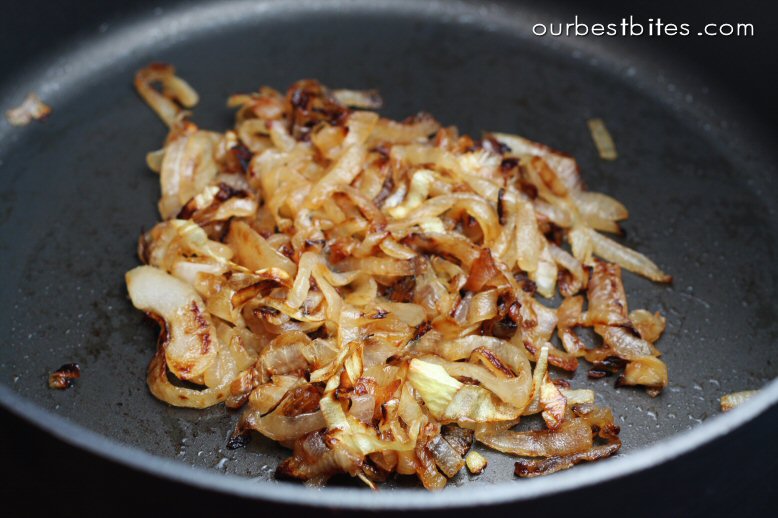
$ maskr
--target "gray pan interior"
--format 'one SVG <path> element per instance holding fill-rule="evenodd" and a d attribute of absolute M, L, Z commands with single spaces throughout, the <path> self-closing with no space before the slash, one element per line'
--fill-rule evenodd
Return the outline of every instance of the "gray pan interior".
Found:
<path fill-rule="evenodd" d="M 0 396 L 6 405 L 68 441 L 129 464 L 186 482 L 256 497 L 330 506 L 423 507 L 527 498 L 601 480 L 657 463 L 737 426 L 776 400 L 776 385 L 738 412 L 717 418 L 720 394 L 764 385 L 778 374 L 771 352 L 777 340 L 775 245 L 778 240 L 775 205 L 767 196 L 775 191 L 775 161 L 751 139 L 747 126 L 722 108 L 700 83 L 686 82 L 659 58 L 607 51 L 585 40 L 552 42 L 528 35 L 537 14 L 516 8 L 453 2 L 306 2 L 203 3 L 139 17 L 73 44 L 0 86 L 0 105 L 4 109 L 18 102 L 28 90 L 35 90 L 55 108 L 50 120 L 21 129 L 0 122 L 0 252 L 2 256 L 0 307 Z M 482 129 L 517 132 L 571 153 L 579 160 L 588 187 L 614 195 L 631 209 L 624 242 L 650 255 L 676 278 L 672 286 L 659 286 L 626 273 L 625 282 L 631 306 L 659 310 L 668 317 L 668 330 L 658 344 L 669 367 L 671 386 L 655 400 L 640 391 L 613 388 L 613 378 L 589 382 L 582 367 L 573 384 L 596 389 L 599 402 L 611 406 L 622 428 L 623 450 L 617 458 L 537 480 L 514 480 L 511 458 L 485 451 L 490 467 L 480 478 L 460 473 L 442 494 L 427 496 L 410 478 L 390 481 L 389 489 L 373 495 L 346 479 L 320 492 L 273 479 L 273 470 L 286 451 L 259 436 L 245 449 L 230 451 L 224 446 L 238 415 L 220 407 L 202 411 L 170 408 L 150 397 L 143 378 L 158 330 L 128 303 L 122 274 L 138 263 L 134 253 L 137 234 L 157 219 L 158 179 L 144 165 L 145 152 L 160 147 L 166 129 L 135 95 L 130 85 L 135 70 L 152 60 L 171 61 L 202 96 L 194 121 L 221 131 L 233 120 L 225 104 L 226 95 L 266 84 L 283 89 L 296 79 L 313 76 L 332 86 L 381 89 L 387 115 L 400 118 L 424 110 L 477 136 Z M 614 163 L 599 160 L 584 122 L 592 116 L 605 119 L 621 155 Z M 83 373 L 75 388 L 63 392 L 47 389 L 47 373 L 66 362 L 79 362 Z"/>

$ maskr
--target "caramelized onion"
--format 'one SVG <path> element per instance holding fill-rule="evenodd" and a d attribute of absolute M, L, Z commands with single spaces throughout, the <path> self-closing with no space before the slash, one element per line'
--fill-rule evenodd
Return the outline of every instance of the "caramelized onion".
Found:
<path fill-rule="evenodd" d="M 175 75 L 175 68 L 170 65 L 158 63 L 154 63 L 139 71 L 135 77 L 135 87 L 140 96 L 144 99 L 168 126 L 173 126 L 177 121 L 182 111 L 179 105 L 188 108 L 195 106 L 199 99 L 197 93 L 183 80 Z M 161 92 L 153 88 L 153 83 L 159 83 L 161 87 Z"/>
<path fill-rule="evenodd" d="M 614 455 L 620 449 L 621 443 L 615 443 L 599 446 L 594 446 L 589 450 L 561 456 L 557 456 L 539 460 L 535 459 L 519 460 L 515 465 L 515 475 L 523 478 L 527 478 L 554 473 L 561 470 L 567 469 L 578 463 L 594 461 Z"/>
<path fill-rule="evenodd" d="M 666 323 L 666 319 L 657 312 L 653 314 L 645 310 L 640 309 L 629 312 L 629 319 L 634 327 L 638 332 L 641 338 L 652 343 L 656 342 L 664 331 Z"/>
<path fill-rule="evenodd" d="M 245 408 L 230 445 L 242 445 L 252 430 L 293 449 L 291 456 L 279 465 L 275 475 L 320 485 L 338 472 L 357 477 L 372 488 L 391 473 L 415 475 L 427 489 L 440 489 L 466 465 L 473 474 L 484 470 L 486 459 L 470 450 L 474 438 L 494 450 L 530 458 L 517 462 L 517 476 L 536 476 L 614 454 L 620 446 L 611 411 L 594 407 L 595 392 L 552 379 L 549 365 L 574 372 L 581 357 L 593 362 L 590 379 L 624 371 L 616 384 L 643 386 L 653 396 L 667 385 L 667 370 L 655 345 L 665 327 L 663 316 L 643 310 L 628 312 L 621 267 L 665 283 L 671 279 L 644 256 L 600 235 L 597 231 L 619 232 L 627 208 L 606 195 L 585 190 L 574 158 L 522 137 L 497 133 L 475 140 L 423 113 L 397 122 L 372 113 L 382 105 L 376 91 L 330 90 L 313 80 L 297 81 L 285 94 L 270 88 L 231 96 L 227 105 L 237 109 L 234 128 L 222 134 L 201 129 L 187 119 L 199 96 L 169 65 L 154 64 L 138 72 L 135 82 L 138 92 L 170 128 L 162 149 L 147 154 L 147 165 L 160 175 L 162 221 L 140 238 L 137 252 L 144 264 L 125 276 L 132 303 L 160 323 L 159 347 L 148 368 L 147 383 L 152 394 L 170 405 L 203 408 L 223 402 L 230 408 Z M 532 431 L 512 431 L 523 416 L 540 415 L 545 428 Z M 575 330 L 592 326 L 603 344 L 585 344 Z M 551 345 L 556 330 L 564 350 Z M 551 307 L 558 292 L 564 297 L 559 308 Z"/>
<path fill-rule="evenodd" d="M 514 455 L 533 457 L 549 457 L 574 454 L 590 450 L 592 446 L 592 435 L 590 426 L 580 419 L 572 419 L 562 424 L 556 431 L 547 430 L 523 432 L 506 431 L 494 434 L 488 433 L 476 434 L 476 439 L 487 446 L 502 452 Z"/>
<path fill-rule="evenodd" d="M 618 385 L 629 385 L 631 386 L 640 385 L 654 390 L 650 393 L 656 394 L 667 386 L 668 380 L 667 367 L 662 361 L 655 357 L 647 356 L 635 359 L 627 364 L 623 375 L 618 380 Z"/>

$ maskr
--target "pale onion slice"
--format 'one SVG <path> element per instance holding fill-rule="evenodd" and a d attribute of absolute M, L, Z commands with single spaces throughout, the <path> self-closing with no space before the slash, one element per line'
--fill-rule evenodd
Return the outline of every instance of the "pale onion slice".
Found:
<path fill-rule="evenodd" d="M 291 279 L 297 275 L 297 265 L 285 256 L 269 245 L 267 241 L 247 224 L 241 221 L 235 221 L 230 226 L 227 243 L 235 253 L 235 262 L 255 271 L 271 268 L 277 268 L 285 272 Z"/>
<path fill-rule="evenodd" d="M 408 380 L 424 401 L 426 407 L 434 417 L 441 419 L 452 400 L 463 384 L 448 374 L 442 366 L 419 360 L 414 358 L 409 365 Z"/>
<path fill-rule="evenodd" d="M 421 205 L 428 196 L 430 191 L 430 187 L 434 180 L 434 172 L 427 169 L 421 169 L 414 173 L 411 179 L 410 188 L 402 204 L 390 208 L 388 211 L 391 216 L 395 218 L 402 218 L 408 215 L 411 210 L 416 208 Z"/>
<path fill-rule="evenodd" d="M 576 405 L 591 404 L 595 403 L 595 394 L 593 390 L 587 389 L 570 389 L 560 388 L 559 390 L 566 400 L 568 407 L 572 407 Z"/>
<path fill-rule="evenodd" d="M 591 241 L 592 249 L 595 254 L 608 261 L 616 263 L 628 270 L 639 274 L 652 280 L 658 282 L 668 283 L 672 281 L 672 277 L 664 272 L 652 261 L 642 254 L 626 247 L 594 231 L 589 230 L 588 236 Z"/>
<path fill-rule="evenodd" d="M 548 372 L 546 374 L 540 388 L 539 402 L 542 408 L 541 415 L 549 430 L 555 430 L 559 428 L 563 422 L 568 403 L 566 398 L 559 389 L 548 379 Z"/>
<path fill-rule="evenodd" d="M 606 220 L 619 221 L 628 218 L 629 214 L 625 206 L 613 198 L 602 193 L 587 191 L 579 191 L 572 194 L 571 196 L 580 212 L 585 215 L 591 215 Z"/>
<path fill-rule="evenodd" d="M 423 141 L 440 129 L 440 125 L 431 115 L 424 113 L 420 113 L 415 116 L 402 122 L 398 122 L 382 118 L 377 123 L 371 135 L 370 140 L 378 142 L 390 142 L 394 144 L 405 144 Z"/>
<path fill-rule="evenodd" d="M 355 108 L 368 109 L 380 109 L 383 103 L 380 93 L 376 90 L 361 90 L 335 89 L 330 92 L 337 102 L 343 105 Z"/>
<path fill-rule="evenodd" d="M 205 388 L 201 390 L 173 385 L 168 378 L 168 367 L 164 350 L 160 348 L 150 363 L 147 370 L 147 384 L 151 393 L 160 400 L 177 407 L 204 409 L 225 401 L 230 393 L 229 382 L 219 386 Z"/>
<path fill-rule="evenodd" d="M 448 375 L 461 378 L 466 378 L 477 381 L 482 386 L 506 403 L 511 405 L 519 411 L 523 410 L 529 399 L 531 385 L 529 376 L 519 377 L 508 377 L 496 375 L 483 366 L 465 362 L 449 362 L 438 357 L 430 355 L 422 357 L 419 361 L 442 366 Z"/>
<path fill-rule="evenodd" d="M 666 319 L 658 312 L 652 314 L 646 310 L 638 309 L 629 313 L 629 318 L 633 326 L 644 340 L 653 343 L 657 341 L 665 329 L 666 323 Z"/>
<path fill-rule="evenodd" d="M 618 381 L 618 385 L 634 386 L 638 385 L 653 389 L 654 393 L 656 394 L 667 386 L 668 380 L 667 367 L 660 359 L 650 356 L 645 356 L 633 360 L 628 363 L 623 374 Z"/>
<path fill-rule="evenodd" d="M 521 415 L 520 410 L 499 400 L 492 392 L 479 386 L 471 385 L 464 385 L 454 395 L 451 401 L 444 411 L 442 418 L 442 422 L 455 422 L 461 426 L 471 428 L 481 423 L 513 421 Z"/>
<path fill-rule="evenodd" d="M 261 416 L 257 413 L 251 412 L 244 414 L 243 422 L 245 422 L 246 427 L 252 429 L 273 440 L 278 441 L 285 441 L 294 440 L 302 437 L 309 433 L 319 430 L 325 427 L 326 423 L 322 412 L 318 410 L 314 412 L 292 416 L 285 416 L 280 410 L 280 405 L 276 410 L 267 415 Z"/>
<path fill-rule="evenodd" d="M 547 244 L 542 240 L 541 252 L 538 261 L 536 270 L 530 272 L 529 277 L 535 282 L 538 293 L 546 298 L 551 298 L 555 295 L 558 272 L 557 265 L 554 258 L 550 252 Z"/>
<path fill-rule="evenodd" d="M 150 266 L 138 266 L 125 275 L 129 294 L 134 306 L 143 311 L 156 315 L 164 321 L 164 339 L 162 344 L 168 368 L 178 378 L 186 380 L 197 380 L 215 360 L 219 344 L 216 334 L 202 299 L 191 286 L 161 270 Z"/>
<path fill-rule="evenodd" d="M 528 202 L 519 202 L 517 210 L 516 233 L 514 239 L 515 245 L 517 248 L 517 260 L 519 268 L 528 272 L 534 272 L 538 269 L 538 265 L 542 249 L 542 237 L 538 229 L 536 217 L 532 205 Z"/>
<path fill-rule="evenodd" d="M 590 132 L 601 159 L 611 161 L 616 159 L 618 155 L 611 135 L 607 129 L 603 120 L 598 118 L 588 119 L 587 124 Z"/>
<path fill-rule="evenodd" d="M 218 166 L 214 160 L 213 155 L 218 139 L 218 134 L 198 130 L 180 136 L 166 145 L 160 171 L 160 179 L 162 195 L 158 206 L 163 219 L 170 219 L 176 216 L 187 202 L 202 191 L 215 177 L 218 172 Z"/>
<path fill-rule="evenodd" d="M 582 182 L 576 161 L 570 156 L 555 150 L 543 144 L 538 143 L 516 135 L 512 135 L 501 133 L 494 133 L 493 135 L 496 139 L 510 148 L 510 153 L 514 155 L 522 155 L 526 154 L 534 156 L 539 156 L 545 159 L 546 163 L 553 169 L 559 178 L 563 181 L 569 192 L 574 192 L 580 190 L 582 186 Z"/>
<path fill-rule="evenodd" d="M 564 291 L 563 295 L 571 296 L 580 291 L 583 287 L 586 281 L 586 276 L 581 263 L 574 257 L 566 251 L 559 247 L 553 243 L 548 244 L 548 250 L 555 263 L 570 274 L 571 280 L 563 287 L 561 279 L 560 282 L 560 291 Z"/>
<path fill-rule="evenodd" d="M 250 394 L 249 403 L 249 407 L 263 415 L 273 410 L 290 390 L 305 383 L 304 378 L 292 375 L 274 375 L 269 382 L 256 386 Z"/>
<path fill-rule="evenodd" d="M 514 376 L 531 378 L 531 370 L 529 361 L 524 350 L 506 341 L 493 337 L 472 335 L 466 337 L 450 340 L 443 340 L 439 339 L 426 341 L 420 340 L 411 345 L 411 350 L 415 352 L 433 354 L 452 362 L 470 358 L 474 351 L 480 348 L 485 348 L 491 351 L 501 362 L 510 367 Z"/>
<path fill-rule="evenodd" d="M 313 186 L 309 195 L 307 205 L 310 208 L 316 208 L 322 204 L 327 196 L 331 194 L 339 185 L 349 185 L 357 176 L 361 171 L 366 153 L 366 149 L 360 144 L 356 144 L 349 147 L 343 154 L 332 166 L 325 176 Z"/>
<path fill-rule="evenodd" d="M 606 326 L 595 326 L 595 332 L 601 336 L 606 345 L 610 348 L 621 358 L 628 360 L 635 360 L 646 357 L 657 356 L 660 354 L 653 345 L 639 337 L 634 336 L 631 332 L 622 327 Z"/>
<path fill-rule="evenodd" d="M 327 428 L 331 436 L 344 444 L 347 448 L 364 456 L 377 451 L 409 451 L 415 449 L 415 439 L 419 432 L 418 423 L 409 431 L 407 440 L 396 439 L 392 440 L 387 440 L 380 437 L 373 428 L 366 425 L 352 416 L 347 415 L 343 410 L 341 403 L 330 396 L 325 396 L 320 403 L 321 411 L 325 419 Z"/>

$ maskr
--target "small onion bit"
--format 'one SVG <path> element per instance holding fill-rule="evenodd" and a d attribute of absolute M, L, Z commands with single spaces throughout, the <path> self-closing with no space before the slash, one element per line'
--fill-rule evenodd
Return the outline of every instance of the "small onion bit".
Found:
<path fill-rule="evenodd" d="M 25 126 L 34 120 L 43 121 L 50 115 L 52 111 L 51 107 L 45 104 L 35 93 L 31 92 L 25 98 L 22 104 L 5 112 L 6 118 L 11 125 L 16 126 Z"/>
<path fill-rule="evenodd" d="M 722 412 L 728 412 L 739 406 L 751 398 L 758 394 L 758 390 L 746 390 L 742 391 L 736 392 L 723 395 L 720 400 L 720 404 Z"/>
<path fill-rule="evenodd" d="M 154 63 L 136 73 L 134 84 L 138 93 L 170 128 L 179 121 L 183 111 L 181 107 L 188 108 L 194 107 L 200 101 L 197 93 L 183 80 L 175 75 L 175 67 L 162 63 Z M 160 85 L 160 90 L 154 89 L 155 82 Z"/>
<path fill-rule="evenodd" d="M 663 283 L 670 278 L 645 256 L 599 234 L 619 231 L 628 209 L 605 194 L 586 191 L 574 158 L 519 136 L 489 133 L 479 141 L 422 113 L 397 122 L 377 115 L 382 100 L 376 91 L 332 90 L 313 80 L 298 81 L 283 93 L 268 87 L 229 97 L 228 106 L 237 109 L 234 128 L 221 134 L 205 130 L 187 119 L 199 96 L 168 64 L 154 64 L 139 71 L 134 82 L 139 94 L 170 128 L 162 148 L 147 155 L 148 166 L 160 175 L 162 221 L 139 238 L 138 254 L 143 264 L 126 274 L 131 303 L 161 325 L 158 346 L 146 374 L 152 395 L 172 406 L 204 408 L 222 403 L 243 413 L 226 447 L 239 449 L 258 433 L 292 450 L 275 475 L 319 487 L 337 473 L 356 477 L 373 489 L 392 474 L 415 476 L 428 490 L 439 490 L 464 469 L 479 475 L 488 463 L 472 443 L 520 457 L 515 468 L 518 476 L 537 476 L 616 454 L 621 444 L 610 410 L 594 407 L 595 393 L 553 378 L 549 365 L 574 373 L 582 360 L 591 362 L 590 379 L 616 374 L 618 386 L 643 386 L 654 396 L 667 384 L 667 370 L 655 345 L 666 325 L 663 316 L 640 309 L 629 312 L 621 275 L 621 267 Z M 519 431 L 512 429 L 533 414 L 542 419 L 543 429 Z M 592 347 L 577 332 L 580 327 L 592 327 L 603 343 Z M 564 298 L 558 309 L 551 306 L 557 292 Z M 551 345 L 555 331 L 564 348 Z"/>
<path fill-rule="evenodd" d="M 473 450 L 468 453 L 465 460 L 467 467 L 471 474 L 476 475 L 480 475 L 486 468 L 488 464 L 487 459 L 477 452 Z"/>
<path fill-rule="evenodd" d="M 53 389 L 64 390 L 70 388 L 74 385 L 75 380 L 80 378 L 80 366 L 76 363 L 69 363 L 63 365 L 49 375 L 48 383 L 49 387 Z"/>
<path fill-rule="evenodd" d="M 600 158 L 604 160 L 615 160 L 618 155 L 612 138 L 610 133 L 607 129 L 603 120 L 598 118 L 588 119 L 587 124 L 593 140 L 598 151 Z"/>

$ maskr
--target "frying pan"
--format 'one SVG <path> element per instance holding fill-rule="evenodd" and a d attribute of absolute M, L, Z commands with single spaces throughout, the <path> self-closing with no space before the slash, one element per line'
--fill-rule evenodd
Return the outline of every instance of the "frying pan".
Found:
<path fill-rule="evenodd" d="M 108 458 L 166 478 L 235 495 L 279 502 L 347 508 L 400 509 L 476 505 L 533 499 L 600 483 L 666 462 L 741 426 L 778 401 L 777 370 L 770 357 L 777 338 L 775 247 L 778 236 L 774 155 L 754 124 L 734 107 L 657 56 L 616 51 L 591 40 L 533 38 L 530 28 L 542 15 L 517 5 L 449 2 L 307 0 L 299 2 L 203 2 L 134 17 L 42 60 L 0 83 L 0 106 L 9 108 L 33 90 L 55 108 L 49 121 L 19 129 L 0 122 L 0 248 L 3 254 L 1 306 L 0 399 L 3 405 L 65 441 Z M 391 480 L 380 493 L 372 493 L 345 478 L 320 491 L 273 479 L 273 468 L 288 452 L 258 436 L 246 449 L 231 451 L 224 446 L 238 415 L 220 408 L 198 411 L 168 407 L 149 396 L 143 378 L 158 332 L 127 300 L 122 274 L 137 264 L 134 252 L 138 232 L 156 222 L 157 178 L 144 167 L 145 152 L 159 147 L 166 129 L 130 90 L 133 71 L 153 60 L 172 62 L 202 96 L 194 120 L 201 126 L 220 130 L 230 126 L 232 115 L 223 105 L 227 95 L 267 84 L 282 89 L 301 77 L 314 77 L 331 86 L 380 89 L 388 117 L 401 118 L 424 109 L 476 136 L 483 129 L 519 133 L 575 155 L 589 188 L 614 195 L 631 209 L 624 242 L 646 253 L 675 277 L 673 286 L 659 286 L 625 273 L 625 284 L 631 305 L 661 311 L 668 319 L 667 331 L 658 344 L 669 367 L 671 386 L 655 400 L 636 390 L 614 389 L 610 381 L 587 381 L 583 367 L 571 382 L 596 389 L 599 402 L 614 409 L 624 446 L 618 457 L 538 479 L 514 481 L 511 458 L 485 450 L 490 466 L 479 478 L 461 472 L 442 493 L 427 494 L 409 479 Z M 613 163 L 599 161 L 584 124 L 591 117 L 603 117 L 614 136 L 621 157 Z M 75 388 L 62 392 L 49 390 L 45 381 L 52 370 L 67 362 L 79 362 L 83 374 Z M 758 396 L 731 414 L 719 416 L 718 399 L 723 393 L 765 386 Z"/>

